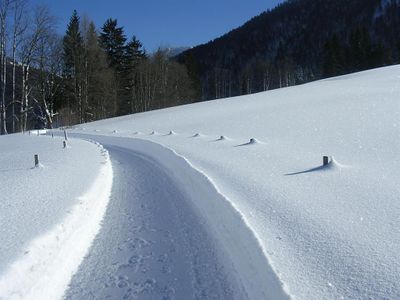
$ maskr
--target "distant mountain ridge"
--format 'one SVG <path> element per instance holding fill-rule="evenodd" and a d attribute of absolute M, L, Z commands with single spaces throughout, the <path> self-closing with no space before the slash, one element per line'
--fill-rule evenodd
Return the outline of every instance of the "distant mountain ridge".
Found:
<path fill-rule="evenodd" d="M 163 48 L 163 49 L 168 57 L 173 57 L 177 56 L 182 53 L 192 48 L 184 46 L 183 46 L 179 47 L 171 47 Z"/>
<path fill-rule="evenodd" d="M 399 61 L 400 37 L 400 0 L 289 0 L 255 17 L 240 27 L 214 40 L 186 51 L 177 56 L 177 60 L 185 64 L 196 81 L 200 99 L 204 100 L 250 93 L 307 82 L 313 80 L 395 63 Z"/>

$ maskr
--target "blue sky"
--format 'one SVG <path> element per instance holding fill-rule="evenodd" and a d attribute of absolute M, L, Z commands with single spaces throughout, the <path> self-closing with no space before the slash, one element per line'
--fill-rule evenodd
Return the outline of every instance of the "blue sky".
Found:
<path fill-rule="evenodd" d="M 252 17 L 282 2 L 282 0 L 143 0 L 139 1 L 134 0 L 31 0 L 31 4 L 46 4 L 50 7 L 52 12 L 59 20 L 59 33 L 63 33 L 73 9 L 77 9 L 80 15 L 86 14 L 96 23 L 97 27 L 101 27 L 105 20 L 110 17 L 118 19 L 119 25 L 124 26 L 127 36 L 136 35 L 142 42 L 148 51 L 152 51 L 161 46 L 193 46 L 204 43 L 221 35 L 234 28 L 239 26 Z"/>

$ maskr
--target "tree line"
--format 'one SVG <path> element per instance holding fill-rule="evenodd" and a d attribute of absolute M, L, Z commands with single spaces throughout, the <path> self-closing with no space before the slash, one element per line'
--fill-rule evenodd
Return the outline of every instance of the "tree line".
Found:
<path fill-rule="evenodd" d="M 241 95 L 300 84 L 319 79 L 392 64 L 400 62 L 400 2 L 396 0 L 288 0 L 250 20 L 242 26 L 214 40 L 186 51 L 179 55 L 176 60 L 186 65 L 197 90 L 196 96 L 198 101 Z"/>
<path fill-rule="evenodd" d="M 71 125 L 117 116 L 205 100 L 241 95 L 304 83 L 310 81 L 400 62 L 400 2 L 396 0 L 289 0 L 251 20 L 242 26 L 206 44 L 192 48 L 171 59 L 167 50 L 160 49 L 154 53 L 148 54 L 139 40 L 134 36 L 128 38 L 116 19 L 109 18 L 99 29 L 87 16 L 80 17 L 74 10 L 63 36 L 57 33 L 55 19 L 47 7 L 43 6 L 32 8 L 27 0 L 0 0 L 0 128 L 2 134 L 38 128 Z"/>
<path fill-rule="evenodd" d="M 185 66 L 169 59 L 167 51 L 160 49 L 152 54 L 148 54 L 139 40 L 133 35 L 129 40 L 117 20 L 110 18 L 99 29 L 86 15 L 81 18 L 75 10 L 62 37 L 56 30 L 56 20 L 46 6 L 38 6 L 32 9 L 28 0 L 0 0 L 0 112 L 1 134 L 11 133 L 38 128 L 51 128 L 55 126 L 64 126 L 88 122 L 106 118 L 188 103 L 192 100 L 194 93 L 193 85 Z"/>

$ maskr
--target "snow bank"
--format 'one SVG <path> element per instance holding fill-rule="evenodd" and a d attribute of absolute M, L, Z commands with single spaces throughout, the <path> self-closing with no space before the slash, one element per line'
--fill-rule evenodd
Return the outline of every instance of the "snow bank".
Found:
<path fill-rule="evenodd" d="M 77 152 L 82 157 L 89 155 L 94 155 L 99 158 L 92 160 L 88 159 L 84 165 L 79 161 L 80 168 L 76 168 L 73 162 L 69 163 L 75 168 L 64 167 L 64 178 L 59 173 L 63 168 L 58 169 L 62 163 L 66 163 L 61 154 L 66 154 L 58 149 L 54 158 L 59 161 L 55 167 L 50 160 L 43 159 L 44 168 L 31 171 L 39 171 L 44 172 L 46 176 L 59 175 L 59 178 L 48 179 L 40 184 L 44 190 L 49 182 L 60 187 L 62 180 L 69 185 L 57 190 L 62 194 L 54 198 L 65 202 L 56 203 L 49 199 L 40 198 L 47 193 L 39 192 L 31 197 L 40 199 L 42 204 L 38 203 L 39 207 L 32 207 L 28 197 L 24 199 L 10 197 L 13 202 L 24 202 L 26 206 L 36 211 L 31 220 L 24 220 L 24 207 L 17 207 L 21 212 L 21 216 L 7 216 L 15 218 L 14 223 L 2 228 L 3 241 L 18 244 L 18 236 L 22 237 L 27 230 L 20 229 L 16 236 L 8 238 L 6 234 L 12 234 L 13 230 L 8 230 L 13 224 L 38 227 L 37 231 L 43 233 L 24 243 L 22 247 L 14 246 L 15 250 L 9 257 L 7 266 L 0 270 L 0 299 L 57 299 L 61 298 L 71 279 L 88 250 L 100 227 L 100 223 L 106 209 L 112 185 L 112 169 L 108 154 L 100 145 L 87 147 L 89 143 L 80 141 L 70 141 L 72 148 L 63 151 Z M 29 148 L 40 147 L 41 151 L 49 156 L 55 142 L 59 143 L 61 139 L 50 139 L 46 137 L 41 137 L 41 141 L 31 139 L 27 141 L 23 138 L 13 136 L 14 146 L 24 142 Z M 45 217 L 47 212 L 51 212 L 53 207 L 57 210 L 61 209 L 73 199 L 73 205 L 68 207 L 63 219 L 54 219 L 56 225 L 40 219 Z M 83 177 L 78 176 L 76 172 L 86 175 L 87 169 L 95 173 L 95 178 L 88 176 L 92 183 L 89 191 L 85 185 L 81 186 L 67 175 L 76 176 L 75 180 L 85 184 L 87 180 Z M 32 186 L 31 180 L 26 180 L 24 188 L 26 193 Z M 74 199 L 74 195 L 79 192 L 84 195 Z M 38 174 L 33 173 L 29 175 L 37 180 Z M 95 161 L 101 162 L 100 165 L 90 165 Z M 38 218 L 41 222 L 40 227 L 35 223 Z M 54 186 L 47 188 L 54 193 Z M 16 256 L 19 251 L 21 255 Z M 16 159 L 20 158 L 17 154 Z"/>
<path fill-rule="evenodd" d="M 39 129 L 37 130 L 30 130 L 29 133 L 28 131 L 29 135 L 43 135 L 47 134 L 48 130 L 46 129 Z"/>

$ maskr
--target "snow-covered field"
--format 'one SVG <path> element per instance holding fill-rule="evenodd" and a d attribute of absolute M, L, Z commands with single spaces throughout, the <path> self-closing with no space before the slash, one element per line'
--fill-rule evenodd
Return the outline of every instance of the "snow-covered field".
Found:
<path fill-rule="evenodd" d="M 0 138 L 1 219 L 0 298 L 49 298 L 64 294 L 66 298 L 183 299 L 400 299 L 400 293 L 400 89 L 400 66 L 393 66 L 264 93 L 178 107 L 84 124 L 70 130 L 70 148 L 62 149 L 60 138 L 15 135 Z M 34 151 L 40 154 L 43 167 L 32 169 Z M 57 288 L 45 288 L 40 284 L 50 279 L 57 283 Z M 322 155 L 334 156 L 330 164 L 322 168 Z M 96 141 L 108 151 L 109 155 L 97 145 L 84 139 Z M 72 257 L 71 249 L 79 248 Z"/>

